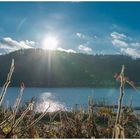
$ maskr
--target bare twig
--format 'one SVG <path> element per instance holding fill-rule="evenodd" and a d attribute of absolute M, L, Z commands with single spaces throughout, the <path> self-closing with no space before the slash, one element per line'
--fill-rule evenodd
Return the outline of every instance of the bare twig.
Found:
<path fill-rule="evenodd" d="M 125 83 L 124 74 L 124 69 L 125 69 L 124 65 L 122 65 L 122 69 L 120 75 L 120 83 L 121 81 L 120 90 L 120 96 L 118 100 L 118 109 L 116 119 L 115 126 L 113 130 L 113 138 L 124 138 L 125 137 L 124 134 L 124 130 L 122 126 L 121 125 L 121 117 L 122 105 L 122 101 L 124 94 L 124 87 Z"/>
<path fill-rule="evenodd" d="M 1 95 L 0 98 L 0 107 L 2 103 L 6 93 L 8 87 L 11 81 L 11 78 L 14 71 L 14 59 L 12 59 L 11 67 L 7 77 L 7 79 L 2 89 Z"/>

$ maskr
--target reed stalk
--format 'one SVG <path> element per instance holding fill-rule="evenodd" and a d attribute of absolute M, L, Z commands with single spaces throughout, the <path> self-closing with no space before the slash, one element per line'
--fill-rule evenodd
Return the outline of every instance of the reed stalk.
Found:
<path fill-rule="evenodd" d="M 8 73 L 6 81 L 2 89 L 2 91 L 0 97 L 0 106 L 1 106 L 4 98 L 6 94 L 7 89 L 11 81 L 11 78 L 14 71 L 15 66 L 14 65 L 14 59 L 12 59 L 11 67 L 9 73 Z"/>
<path fill-rule="evenodd" d="M 113 138 L 124 138 L 125 137 L 124 134 L 124 130 L 122 126 L 121 125 L 121 116 L 122 106 L 122 102 L 124 94 L 124 88 L 125 84 L 124 73 L 125 67 L 123 64 L 122 67 L 120 75 L 120 95 L 118 101 L 118 107 L 116 119 L 115 124 L 115 126 L 113 130 Z"/>

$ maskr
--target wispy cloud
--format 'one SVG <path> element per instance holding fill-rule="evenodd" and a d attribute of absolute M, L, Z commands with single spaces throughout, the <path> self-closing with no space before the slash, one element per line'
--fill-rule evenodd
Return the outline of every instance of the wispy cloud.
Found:
<path fill-rule="evenodd" d="M 140 50 L 139 50 L 132 48 L 125 48 L 127 49 L 121 48 L 121 52 L 126 54 L 132 57 L 133 58 L 140 58 Z"/>
<path fill-rule="evenodd" d="M 116 32 L 113 32 L 110 34 L 112 43 L 114 46 L 123 47 L 127 47 L 128 45 L 129 44 L 125 41 L 130 38 L 128 37 L 124 34 Z"/>
<path fill-rule="evenodd" d="M 6 45 L 16 47 L 20 49 L 25 48 L 25 49 L 27 48 L 31 48 L 34 46 L 31 46 L 35 44 L 35 42 L 27 40 L 25 41 L 21 41 L 17 42 L 19 41 L 13 40 L 13 39 L 9 37 L 5 37 L 4 39 L 3 37 L 3 43 Z"/>
<path fill-rule="evenodd" d="M 113 45 L 114 46 L 119 48 L 121 53 L 127 54 L 128 55 L 134 58 L 140 58 L 140 44 L 139 42 L 135 42 L 133 38 L 129 37 L 126 35 L 122 33 L 114 32 L 113 31 L 110 35 L 111 37 L 111 41 Z"/>
<path fill-rule="evenodd" d="M 22 19 L 18 25 L 16 30 L 17 32 L 22 28 L 23 24 L 27 21 L 27 17 L 26 17 Z"/>
<path fill-rule="evenodd" d="M 129 44 L 133 47 L 140 47 L 140 43 L 138 42 L 134 42 Z"/>
<path fill-rule="evenodd" d="M 85 39 L 85 35 L 79 32 L 77 32 L 76 35 L 77 37 Z"/>
<path fill-rule="evenodd" d="M 128 37 L 124 34 L 116 32 L 112 32 L 111 35 L 112 38 L 115 39 L 122 39 L 123 40 L 127 38 Z"/>
<path fill-rule="evenodd" d="M 76 35 L 78 38 L 88 41 L 92 41 L 92 40 L 97 38 L 97 36 L 96 35 L 92 36 L 87 35 L 79 32 L 77 32 Z"/>
<path fill-rule="evenodd" d="M 86 46 L 81 44 L 81 45 L 78 46 L 78 49 L 83 52 L 86 53 L 91 53 L 92 52 L 92 48 Z"/>
<path fill-rule="evenodd" d="M 58 48 L 57 49 L 57 50 L 69 53 L 76 53 L 76 51 L 72 49 L 65 49 L 60 47 Z"/>
<path fill-rule="evenodd" d="M 123 47 L 127 47 L 128 45 L 129 44 L 124 41 L 118 39 L 114 39 L 113 38 L 112 43 L 114 46 Z"/>
<path fill-rule="evenodd" d="M 4 52 L 8 52 L 6 53 L 14 51 L 21 49 L 25 49 L 32 48 L 35 46 L 35 43 L 36 42 L 27 40 L 23 41 L 17 41 L 9 37 L 5 37 L 1 39 L 0 44 L 0 51 Z"/>
<path fill-rule="evenodd" d="M 81 41 L 83 42 L 79 43 L 78 50 L 80 50 L 80 52 L 85 53 L 91 54 L 92 52 L 92 48 L 88 46 L 91 46 L 92 44 L 92 47 L 97 40 L 97 36 L 95 35 L 91 36 L 78 32 L 77 31 L 76 35 L 80 40 L 81 38 Z"/>

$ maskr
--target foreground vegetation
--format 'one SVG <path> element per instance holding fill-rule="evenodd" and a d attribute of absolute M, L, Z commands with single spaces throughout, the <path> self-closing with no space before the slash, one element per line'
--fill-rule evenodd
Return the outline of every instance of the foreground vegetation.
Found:
<path fill-rule="evenodd" d="M 20 108 L 20 101 L 22 97 L 24 89 L 24 83 L 21 83 L 21 89 L 19 95 L 16 100 L 13 107 L 6 106 L 2 106 L 3 100 L 6 94 L 6 91 L 10 83 L 12 75 L 14 71 L 14 61 L 13 59 L 10 70 L 8 74 L 7 79 L 3 87 L 2 92 L 0 98 L 0 138 L 140 138 L 140 116 L 135 114 L 132 107 L 126 107 L 122 108 L 122 101 L 124 93 L 124 89 L 126 82 L 130 85 L 136 90 L 134 83 L 127 78 L 124 74 L 125 67 L 123 66 L 120 74 L 115 74 L 115 78 L 120 81 L 120 96 L 118 100 L 118 108 L 117 113 L 113 108 L 107 107 L 102 107 L 96 108 L 94 105 L 94 100 L 89 97 L 88 104 L 88 109 L 86 110 L 81 107 L 79 109 L 75 108 L 71 111 L 60 110 L 56 112 L 48 112 L 49 105 L 45 112 L 41 113 L 36 112 L 35 109 L 36 105 L 34 99 L 28 102 Z"/>

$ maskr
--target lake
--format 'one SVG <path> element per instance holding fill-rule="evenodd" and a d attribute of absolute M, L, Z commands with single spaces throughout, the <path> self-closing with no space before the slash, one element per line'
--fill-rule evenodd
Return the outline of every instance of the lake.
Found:
<path fill-rule="evenodd" d="M 55 111 L 59 109 L 71 109 L 76 104 L 84 106 L 86 106 L 88 102 L 88 98 L 89 96 L 94 98 L 94 102 L 106 102 L 106 104 L 111 104 L 109 105 L 115 104 L 116 106 L 119 93 L 119 88 L 25 88 L 21 103 L 25 103 L 24 102 L 29 100 L 33 97 L 35 97 L 37 100 L 37 111 L 43 111 L 47 108 L 50 103 L 50 106 L 51 104 L 50 111 Z M 133 89 L 125 89 L 125 93 L 123 103 L 126 105 L 130 105 L 131 99 L 132 101 L 133 106 L 140 106 L 140 94 L 138 93 Z M 7 93 L 4 99 L 4 102 L 2 103 L 7 104 L 8 102 L 11 106 L 13 105 L 15 100 L 19 93 L 20 89 L 18 88 L 10 88 L 12 87 L 8 88 Z M 1 87 L 0 91 L 2 89 Z"/>

